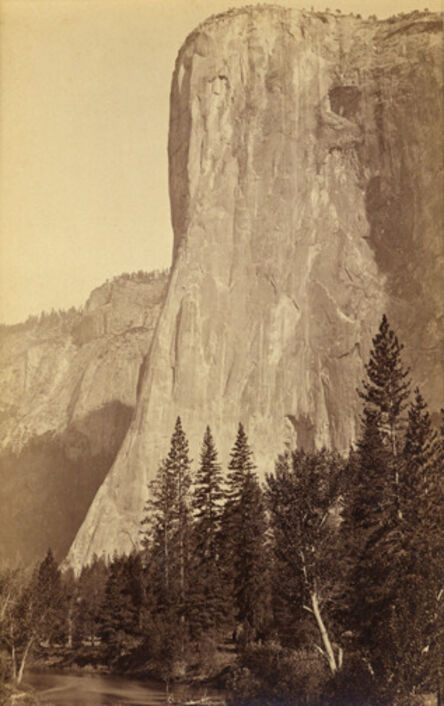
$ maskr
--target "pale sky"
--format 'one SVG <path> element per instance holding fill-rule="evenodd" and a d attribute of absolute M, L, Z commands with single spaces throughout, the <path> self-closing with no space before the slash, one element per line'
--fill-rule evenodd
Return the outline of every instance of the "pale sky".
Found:
<path fill-rule="evenodd" d="M 176 55 L 187 34 L 209 15 L 234 7 L 257 3 L 251 0 L 1 0 L 0 7 L 1 74 L 0 185 L 0 321 L 12 323 L 44 310 L 82 305 L 92 289 L 120 272 L 168 267 L 170 263 L 172 243 L 167 175 L 167 144 L 170 84 Z M 415 9 L 442 10 L 442 0 L 279 0 L 275 4 L 299 8 L 332 9 L 384 16 Z"/>

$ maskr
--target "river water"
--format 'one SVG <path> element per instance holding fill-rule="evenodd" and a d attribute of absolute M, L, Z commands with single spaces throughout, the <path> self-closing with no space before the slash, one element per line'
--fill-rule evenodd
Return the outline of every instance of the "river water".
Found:
<path fill-rule="evenodd" d="M 26 673 L 25 686 L 31 687 L 43 706 L 163 706 L 168 703 L 165 689 L 162 684 L 150 681 L 140 681 L 118 676 L 91 674 L 72 675 L 64 673 L 42 672 L 33 670 Z M 184 702 L 191 698 L 198 699 L 204 697 L 204 691 L 191 691 L 185 687 L 176 687 L 171 693 L 173 703 Z"/>

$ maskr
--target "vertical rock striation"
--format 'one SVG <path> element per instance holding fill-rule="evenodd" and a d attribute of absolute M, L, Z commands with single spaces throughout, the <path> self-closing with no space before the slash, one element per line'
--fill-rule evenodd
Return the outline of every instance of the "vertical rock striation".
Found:
<path fill-rule="evenodd" d="M 384 310 L 406 344 L 415 377 L 434 407 L 442 397 L 442 260 L 443 176 L 442 35 L 438 17 L 424 12 L 382 22 L 256 5 L 209 19 L 188 38 L 178 56 L 172 83 L 169 148 L 171 209 L 174 232 L 174 263 L 167 296 L 155 333 L 134 420 L 111 472 L 101 487 L 68 557 L 75 567 L 89 560 L 94 552 L 128 551 L 137 535 L 148 482 L 166 452 L 175 417 L 180 413 L 196 459 L 205 424 L 210 423 L 224 462 L 232 445 L 238 419 L 246 425 L 261 472 L 268 470 L 285 442 L 311 449 L 325 445 L 345 450 L 356 435 L 359 411 L 356 396 L 370 342 Z"/>

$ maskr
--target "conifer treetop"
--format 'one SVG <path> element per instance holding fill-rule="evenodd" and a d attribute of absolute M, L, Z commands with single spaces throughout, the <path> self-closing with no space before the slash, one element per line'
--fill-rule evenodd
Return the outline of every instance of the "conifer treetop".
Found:
<path fill-rule="evenodd" d="M 371 413 L 376 413 L 380 423 L 386 426 L 391 435 L 400 421 L 400 416 L 407 405 L 406 401 L 409 395 L 410 388 L 409 369 L 403 366 L 401 355 L 404 346 L 399 343 L 397 336 L 390 327 L 387 318 L 384 313 L 377 335 L 372 339 L 373 347 L 370 353 L 369 361 L 365 366 L 367 379 L 362 382 L 363 390 L 358 391 L 359 396 L 364 400 L 364 417 Z"/>
<path fill-rule="evenodd" d="M 207 425 L 203 440 L 200 457 L 200 464 L 195 477 L 195 487 L 193 504 L 197 512 L 197 518 L 202 517 L 209 513 L 214 513 L 218 504 L 221 500 L 223 496 L 221 487 L 222 481 L 222 475 L 221 466 L 218 461 L 217 452 L 209 425 Z"/>
<path fill-rule="evenodd" d="M 185 469 L 183 470 L 190 468 L 191 460 L 189 457 L 189 444 L 183 429 L 180 416 L 178 416 L 176 420 L 175 427 L 171 439 L 170 449 L 166 459 L 166 463 L 168 467 L 174 466 L 176 470 Z"/>
<path fill-rule="evenodd" d="M 256 466 L 253 461 L 253 453 L 248 443 L 248 437 L 241 422 L 239 422 L 236 440 L 232 450 L 230 454 L 231 458 L 229 464 L 229 469 L 233 471 L 241 471 L 245 474 L 252 473 L 256 470 Z"/>
<path fill-rule="evenodd" d="M 428 501 L 432 501 L 430 493 L 437 492 L 440 485 L 440 462 L 442 451 L 437 432 L 433 428 L 427 405 L 420 392 L 419 388 L 415 388 L 414 399 L 410 405 L 408 415 L 408 423 L 406 431 L 403 452 L 404 465 L 403 470 L 403 480 L 412 497 L 416 512 L 424 505 L 425 497 L 429 495 Z"/>
<path fill-rule="evenodd" d="M 256 479 L 256 465 L 254 464 L 252 451 L 248 443 L 248 439 L 243 426 L 241 422 L 239 422 L 236 440 L 230 454 L 231 458 L 228 467 L 229 471 L 227 480 L 228 482 L 228 497 L 233 499 L 241 493 L 245 485 L 249 480 Z"/>
<path fill-rule="evenodd" d="M 408 413 L 408 426 L 406 432 L 405 445 L 404 450 L 409 456 L 411 462 L 416 456 L 420 456 L 425 460 L 431 456 L 438 453 L 439 445 L 437 432 L 433 430 L 432 423 L 427 404 L 424 399 L 418 387 L 414 389 L 414 399 L 411 403 Z"/>

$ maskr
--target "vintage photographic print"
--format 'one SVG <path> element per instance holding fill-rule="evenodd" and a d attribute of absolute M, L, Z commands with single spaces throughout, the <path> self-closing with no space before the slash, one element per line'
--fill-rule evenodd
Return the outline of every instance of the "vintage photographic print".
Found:
<path fill-rule="evenodd" d="M 38 706 L 439 706 L 442 702 L 444 387 L 444 213 L 443 14 L 440 0 L 338 0 L 330 7 L 322 0 L 281 0 L 271 4 L 236 0 L 2 0 L 0 7 L 1 76 L 0 181 L 0 704 Z"/>

